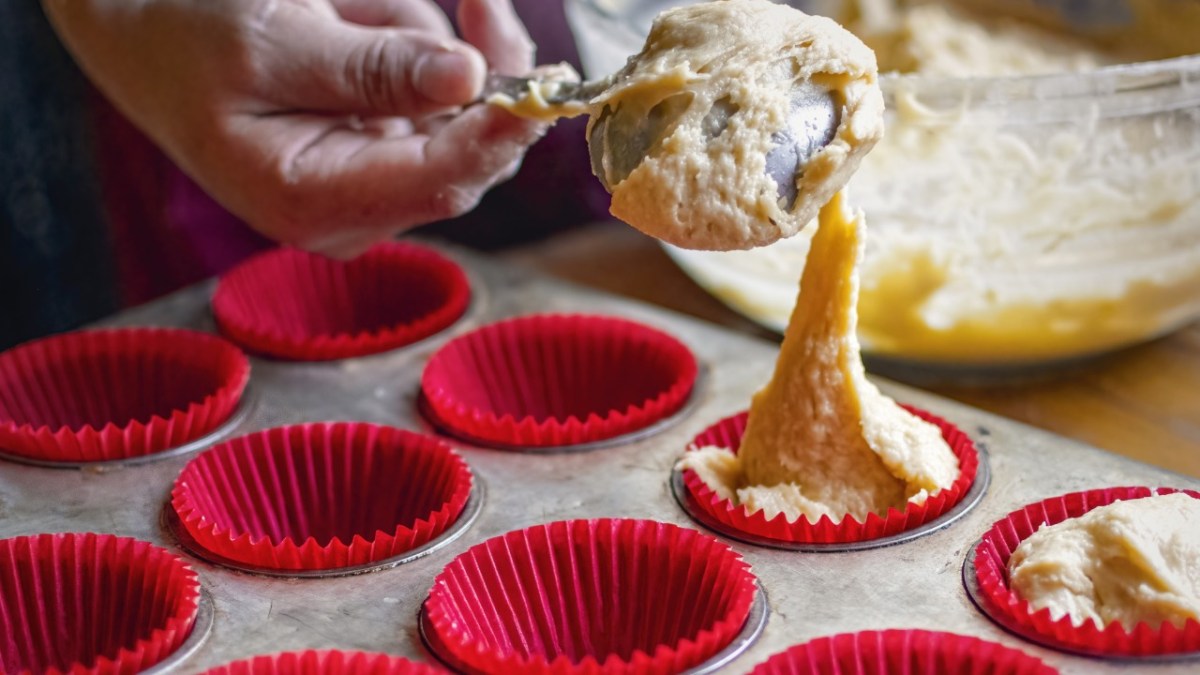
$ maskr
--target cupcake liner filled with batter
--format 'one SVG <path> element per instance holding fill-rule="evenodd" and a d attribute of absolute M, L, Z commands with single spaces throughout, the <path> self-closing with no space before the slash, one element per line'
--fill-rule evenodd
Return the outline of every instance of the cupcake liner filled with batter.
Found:
<path fill-rule="evenodd" d="M 187 330 L 156 328 L 126 328 L 65 333 L 29 342 L 0 354 L 0 451 L 37 461 L 74 463 L 128 459 L 154 454 L 201 438 L 224 423 L 236 408 L 249 378 L 249 360 L 231 343 L 212 335 Z"/>
<path fill-rule="evenodd" d="M 1011 648 L 974 637 L 924 630 L 884 630 L 842 634 L 815 639 L 774 655 L 751 671 L 752 675 L 840 675 L 848 672 L 857 675 L 907 675 L 921 673 L 931 673 L 963 675 L 1055 675 L 1058 671 L 1032 656 Z"/>
<path fill-rule="evenodd" d="M 964 569 L 964 577 L 978 607 L 1001 626 L 1031 641 L 1068 652 L 1125 657 L 1156 657 L 1166 655 L 1200 655 L 1200 622 L 1195 617 L 1151 624 L 1141 620 L 1131 627 L 1119 621 L 1104 623 L 1092 618 L 1079 621 L 1066 614 L 1056 614 L 1050 606 L 1038 609 L 1014 587 L 1010 562 L 1019 546 L 1042 528 L 1066 522 L 1122 500 L 1139 500 L 1157 496 L 1179 494 L 1200 500 L 1200 492 L 1148 487 L 1118 487 L 1071 493 L 1026 506 L 998 521 L 983 535 Z M 1123 546 L 1120 552 L 1109 549 L 1109 553 L 1121 553 L 1138 570 L 1160 556 L 1132 545 Z M 1168 592 L 1167 588 L 1153 588 L 1141 583 L 1130 582 L 1127 587 L 1146 591 L 1158 596 Z M 1131 529 L 1144 530 L 1154 527 L 1154 523 L 1129 523 Z M 1082 550 L 1087 543 L 1073 538 L 1069 544 L 1072 549 Z"/>
<path fill-rule="evenodd" d="M 24 536 L 0 541 L 0 616 L 6 633 L 0 641 L 0 671 L 11 673 L 71 672 L 81 675 L 104 675 L 140 672 L 164 660 L 180 647 L 192 631 L 199 609 L 200 586 L 196 574 L 171 552 L 143 541 L 106 534 L 70 533 Z"/>
<path fill-rule="evenodd" d="M 212 299 L 212 310 L 221 332 L 253 352 L 282 359 L 307 361 L 330 360 L 370 354 L 400 348 L 446 329 L 466 312 L 471 294 L 467 277 L 458 264 L 429 248 L 411 243 L 390 242 L 377 245 L 354 260 L 341 261 L 294 249 L 278 249 L 251 258 L 222 277 Z"/>
<path fill-rule="evenodd" d="M 428 417 L 447 432 L 482 444 L 536 447 L 564 446 L 610 439 L 648 427 L 682 409 L 692 391 L 698 370 L 694 356 L 682 342 L 659 330 L 624 319 L 584 315 L 533 315 L 497 322 L 450 341 L 431 358 L 422 375 L 422 404 Z"/>
<path fill-rule="evenodd" d="M 463 510 L 472 489 L 473 477 L 465 462 L 446 444 L 435 438 L 376 424 L 342 422 L 305 424 L 275 428 L 236 438 L 210 449 L 189 462 L 177 478 L 171 496 L 171 505 L 187 535 L 205 552 L 233 563 L 258 569 L 281 571 L 327 570 L 365 565 L 395 557 L 434 540 L 456 521 Z"/>
<path fill-rule="evenodd" d="M 907 410 L 921 419 L 936 425 L 959 462 L 961 472 L 950 487 L 931 494 L 920 503 L 908 502 L 903 509 L 891 508 L 882 513 L 871 513 L 864 520 L 848 515 L 838 520 L 825 515 L 814 521 L 805 517 L 789 520 L 783 512 L 768 518 L 764 510 L 754 510 L 719 495 L 703 481 L 695 470 L 683 469 L 683 483 L 694 505 L 715 521 L 727 527 L 754 537 L 790 544 L 843 544 L 868 541 L 896 535 L 928 523 L 942 516 L 959 503 L 972 486 L 979 467 L 979 454 L 972 440 L 954 425 L 925 411 L 905 406 Z M 702 448 L 724 448 L 736 455 L 746 427 L 748 413 L 743 412 L 722 420 L 702 432 L 689 445 L 689 453 Z"/>
<path fill-rule="evenodd" d="M 697 666 L 718 653 L 732 641 L 748 618 L 757 586 L 747 564 L 727 545 L 696 531 L 650 520 L 604 519 L 554 522 L 508 533 L 474 546 L 450 563 L 437 577 L 423 608 L 423 632 L 434 652 L 455 669 L 475 673 L 676 673 Z"/>

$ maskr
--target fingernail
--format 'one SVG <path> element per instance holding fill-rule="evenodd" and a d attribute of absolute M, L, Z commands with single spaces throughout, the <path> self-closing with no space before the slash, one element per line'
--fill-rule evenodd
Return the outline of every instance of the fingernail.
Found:
<path fill-rule="evenodd" d="M 467 103 L 477 96 L 482 85 L 482 79 L 477 73 L 478 69 L 469 55 L 454 51 L 439 51 L 427 53 L 420 57 L 416 65 L 414 75 L 414 85 L 418 92 L 434 102 L 451 105 Z"/>

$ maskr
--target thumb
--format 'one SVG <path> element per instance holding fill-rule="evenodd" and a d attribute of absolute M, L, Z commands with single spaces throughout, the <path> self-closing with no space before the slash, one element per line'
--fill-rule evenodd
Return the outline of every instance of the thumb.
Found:
<path fill-rule="evenodd" d="M 413 117 L 469 103 L 479 96 L 486 73 L 485 58 L 471 45 L 421 29 L 358 26 L 327 15 L 298 11 L 280 12 L 279 25 L 266 37 L 271 43 L 264 71 L 272 100 L 288 108 L 308 111 Z"/>

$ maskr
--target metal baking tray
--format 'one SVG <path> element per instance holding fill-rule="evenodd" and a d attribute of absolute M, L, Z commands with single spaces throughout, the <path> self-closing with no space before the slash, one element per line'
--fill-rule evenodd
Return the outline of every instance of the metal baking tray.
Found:
<path fill-rule="evenodd" d="M 0 537 L 67 531 L 107 532 L 144 539 L 181 552 L 200 575 L 206 598 L 196 630 L 181 657 L 160 665 L 158 671 L 190 673 L 253 655 L 308 648 L 380 651 L 433 662 L 420 637 L 418 611 L 437 572 L 465 548 L 501 533 L 553 520 L 598 517 L 649 518 L 699 528 L 672 494 L 672 466 L 691 438 L 710 424 L 742 409 L 771 373 L 778 345 L 644 304 L 588 290 L 443 245 L 442 250 L 462 264 L 473 282 L 474 300 L 466 315 L 447 331 L 412 346 L 379 355 L 322 363 L 295 363 L 253 358 L 248 400 L 234 422 L 183 453 L 166 454 L 138 464 L 67 469 L 0 462 Z M 661 328 L 688 343 L 702 364 L 703 376 L 686 411 L 650 434 L 582 451 L 527 453 L 480 448 L 452 438 L 482 485 L 465 516 L 468 526 L 421 552 L 353 575 L 312 578 L 282 578 L 232 570 L 189 554 L 162 517 L 172 482 L 187 460 L 206 445 L 231 436 L 283 424 L 328 420 L 362 420 L 436 433 L 417 411 L 419 378 L 426 359 L 449 338 L 494 320 L 535 312 L 597 313 L 621 316 Z M 1068 673 L 1150 672 L 1165 675 L 1198 672 L 1200 659 L 1150 663 L 1081 657 L 1046 649 L 1005 632 L 975 608 L 964 587 L 962 568 L 975 542 L 994 521 L 1025 504 L 1067 492 L 1105 486 L 1138 485 L 1200 488 L 1200 481 L 1142 464 L 888 381 L 878 381 L 886 393 L 950 420 L 976 439 L 990 468 L 990 481 L 972 509 L 924 536 L 882 547 L 840 552 L 778 550 L 725 538 L 751 564 L 765 594 L 764 629 L 746 648 L 710 670 L 741 674 L 780 650 L 819 636 L 870 629 L 923 628 L 973 635 L 1021 649 Z M 214 330 L 207 303 L 214 285 L 211 280 L 101 322 L 105 325 L 159 325 Z"/>

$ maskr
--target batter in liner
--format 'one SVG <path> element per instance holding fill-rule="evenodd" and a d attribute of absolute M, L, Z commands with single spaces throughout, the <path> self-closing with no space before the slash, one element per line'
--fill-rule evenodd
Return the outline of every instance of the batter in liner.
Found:
<path fill-rule="evenodd" d="M 822 210 L 800 285 L 800 292 L 783 341 L 772 380 L 753 398 L 748 424 L 737 455 L 724 448 L 709 447 L 686 452 L 679 468 L 692 470 L 721 497 L 746 506 L 751 513 L 761 509 L 768 520 L 783 512 L 789 521 L 803 516 L 813 521 L 825 516 L 838 523 L 848 514 L 861 521 L 870 513 L 885 513 L 889 507 L 904 508 L 907 502 L 922 503 L 929 495 L 954 483 L 959 473 L 959 463 L 937 428 L 905 411 L 866 379 L 855 331 L 859 265 L 865 228 L 863 216 L 849 213 L 840 192 Z"/>
<path fill-rule="evenodd" d="M 1128 631 L 1141 621 L 1156 629 L 1165 621 L 1182 627 L 1186 620 L 1200 618 L 1200 500 L 1177 493 L 1116 502 L 1051 526 L 1044 526 L 1017 546 L 1009 561 L 1010 586 L 1036 610 L 1049 608 L 1055 620 L 1067 615 L 1075 626 L 1091 620 L 1102 626 L 1119 621 Z"/>

